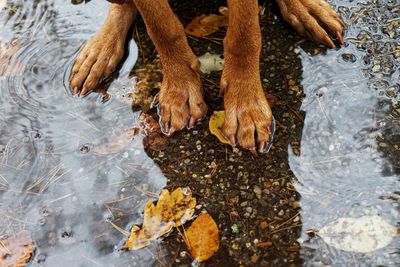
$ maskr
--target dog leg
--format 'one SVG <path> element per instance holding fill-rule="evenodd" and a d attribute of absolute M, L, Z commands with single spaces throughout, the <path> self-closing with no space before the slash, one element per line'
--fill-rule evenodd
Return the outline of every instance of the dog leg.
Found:
<path fill-rule="evenodd" d="M 81 97 L 96 88 L 103 79 L 109 77 L 116 68 L 124 54 L 124 47 L 128 31 L 132 24 L 137 13 L 136 7 L 131 0 L 127 0 L 119 4 L 117 3 L 110 4 L 108 16 L 103 26 L 89 42 L 85 46 L 78 56 L 72 69 L 69 81 L 74 95 L 80 92 Z"/>
<path fill-rule="evenodd" d="M 174 131 L 182 129 L 186 124 L 190 129 L 199 120 L 205 116 L 207 107 L 203 100 L 200 76 L 199 62 L 190 47 L 187 41 L 183 26 L 173 12 L 169 5 L 167 0 L 134 0 L 135 3 L 145 22 L 148 33 L 156 48 L 159 54 L 163 69 L 163 80 L 158 97 L 158 101 L 161 109 L 161 126 L 166 134 L 171 135 Z"/>
<path fill-rule="evenodd" d="M 326 45 L 332 48 L 336 47 L 330 37 L 331 36 L 337 39 L 341 45 L 343 42 L 342 34 L 345 27 L 345 23 L 333 9 L 325 0 L 277 0 L 282 15 L 286 22 L 288 22 L 291 26 L 295 28 L 298 33 L 317 43 Z"/>
<path fill-rule="evenodd" d="M 272 120 L 272 113 L 263 90 L 259 70 L 259 61 L 261 46 L 261 35 L 259 23 L 258 6 L 257 0 L 228 0 L 229 24 L 227 33 L 224 42 L 224 53 L 225 65 L 221 80 L 221 89 L 224 94 L 225 120 L 222 130 L 224 134 L 230 141 L 233 144 L 237 143 L 244 148 L 249 150 L 256 155 L 256 146 L 259 151 L 263 151 L 270 137 L 270 128 Z"/>

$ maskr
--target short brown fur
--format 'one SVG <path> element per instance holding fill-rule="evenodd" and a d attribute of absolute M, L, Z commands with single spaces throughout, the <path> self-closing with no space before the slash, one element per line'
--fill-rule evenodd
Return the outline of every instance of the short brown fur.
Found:
<path fill-rule="evenodd" d="M 161 123 L 165 132 L 170 135 L 186 126 L 192 127 L 206 115 L 207 107 L 203 99 L 200 77 L 199 63 L 196 56 L 190 48 L 182 25 L 171 9 L 167 0 L 126 0 L 111 4 L 106 22 L 96 35 L 88 42 L 76 60 L 71 73 L 70 82 L 74 94 L 84 95 L 97 87 L 102 79 L 110 75 L 115 69 L 123 55 L 123 49 L 128 30 L 134 21 L 137 11 L 142 15 L 149 35 L 160 56 L 164 75 L 158 98 L 161 110 Z M 225 64 L 221 79 L 221 91 L 224 95 L 224 104 L 226 116 L 222 131 L 232 144 L 238 144 L 256 155 L 256 148 L 262 152 L 270 137 L 270 128 L 272 120 L 272 113 L 263 91 L 259 69 L 259 61 L 261 46 L 261 35 L 260 31 L 257 0 L 228 0 L 229 26 L 224 42 L 224 52 Z M 339 43 L 343 42 L 342 33 L 345 25 L 334 10 L 323 0 L 277 0 L 284 19 L 305 37 L 333 48 L 334 44 L 329 36 L 335 36 Z"/>

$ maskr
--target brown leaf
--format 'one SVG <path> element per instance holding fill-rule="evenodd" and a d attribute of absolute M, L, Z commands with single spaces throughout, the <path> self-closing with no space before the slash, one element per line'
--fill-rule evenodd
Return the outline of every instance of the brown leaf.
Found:
<path fill-rule="evenodd" d="M 162 134 L 160 126 L 158 122 L 150 115 L 142 112 L 139 118 L 139 124 L 141 132 L 144 135 L 143 142 L 144 147 L 156 151 L 160 151 L 164 149 L 167 143 L 167 138 Z"/>
<path fill-rule="evenodd" d="M 274 96 L 268 93 L 265 93 L 265 95 L 267 99 L 268 103 L 271 109 L 272 108 L 275 106 L 278 106 L 283 104 L 285 103 Z"/>
<path fill-rule="evenodd" d="M 15 54 L 21 49 L 20 45 L 6 42 L 0 41 L 0 76 L 9 77 L 17 76 L 22 74 L 24 70 L 24 64 L 15 57 Z"/>
<path fill-rule="evenodd" d="M 217 225 L 211 216 L 207 212 L 199 215 L 186 232 L 185 237 L 185 241 L 189 251 L 194 259 L 199 262 L 204 262 L 212 256 L 218 251 L 219 247 L 219 231 Z"/>
<path fill-rule="evenodd" d="M 119 135 L 111 136 L 110 141 L 93 147 L 92 151 L 96 154 L 101 155 L 105 155 L 116 154 L 124 150 L 131 143 L 134 138 L 138 133 L 138 129 L 136 128 L 132 128 L 123 132 Z"/>
<path fill-rule="evenodd" d="M 204 37 L 218 31 L 220 27 L 227 27 L 228 25 L 228 17 L 223 14 L 227 14 L 226 10 L 225 9 L 221 9 L 224 13 L 220 12 L 224 15 L 219 15 L 213 14 L 205 15 L 205 14 L 195 17 L 185 28 L 185 32 L 189 35 L 197 37 Z"/>
<path fill-rule="evenodd" d="M 27 231 L 21 231 L 15 235 L 8 238 L 4 240 L 0 240 L 0 266 L 11 267 L 21 267 L 26 265 L 26 264 L 31 258 L 35 249 L 30 233 Z"/>
<path fill-rule="evenodd" d="M 165 189 L 162 192 L 155 206 L 152 201 L 148 201 L 144 209 L 144 219 L 142 227 L 134 226 L 131 231 L 131 235 L 125 243 L 124 247 L 130 250 L 136 250 L 149 245 L 154 240 L 169 232 L 173 227 L 177 227 L 183 224 L 192 217 L 196 203 L 196 199 L 192 195 L 192 191 L 188 188 L 178 188 L 171 193 Z"/>

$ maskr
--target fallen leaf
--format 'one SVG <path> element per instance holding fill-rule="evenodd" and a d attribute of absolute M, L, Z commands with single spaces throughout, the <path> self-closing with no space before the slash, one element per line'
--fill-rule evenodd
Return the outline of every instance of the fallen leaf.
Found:
<path fill-rule="evenodd" d="M 7 42 L 0 41 L 0 76 L 9 77 L 17 76 L 22 74 L 25 68 L 23 63 L 17 59 L 16 60 L 15 54 L 21 49 L 20 45 Z"/>
<path fill-rule="evenodd" d="M 185 242 L 193 258 L 198 262 L 204 262 L 212 256 L 218 251 L 219 247 L 219 231 L 217 225 L 211 216 L 207 213 L 203 213 L 195 219 L 185 234 Z"/>
<path fill-rule="evenodd" d="M 203 74 L 208 74 L 214 71 L 220 71 L 223 69 L 224 63 L 224 59 L 220 56 L 222 55 L 215 54 L 211 54 L 207 52 L 205 54 L 199 57 L 198 58 L 198 59 L 200 63 L 200 68 Z"/>
<path fill-rule="evenodd" d="M 143 134 L 144 138 L 143 139 L 143 143 L 144 147 L 150 149 L 150 150 L 159 151 L 163 150 L 167 144 L 168 140 L 162 133 L 161 128 L 158 122 L 150 115 L 146 113 L 141 113 L 140 117 L 139 118 L 139 123 L 141 134 Z"/>
<path fill-rule="evenodd" d="M 195 17 L 185 28 L 185 32 L 189 35 L 196 37 L 204 37 L 218 31 L 222 27 L 227 27 L 229 20 L 227 14 L 227 9 L 221 6 L 220 11 L 221 15 L 212 14 L 206 15 L 205 14 Z"/>
<path fill-rule="evenodd" d="M 334 247 L 345 251 L 366 253 L 374 251 L 384 247 L 388 245 L 396 235 L 397 231 L 395 227 L 386 222 L 382 217 L 376 215 L 374 216 L 364 216 L 357 218 L 341 218 L 327 225 L 318 231 L 318 235 L 328 244 Z"/>
<path fill-rule="evenodd" d="M 133 138 L 137 135 L 139 129 L 135 128 L 131 128 L 131 129 L 125 131 L 118 135 L 112 136 L 110 141 L 93 147 L 92 150 L 95 154 L 100 155 L 106 155 L 115 154 L 120 152 L 126 148 L 132 142 Z"/>
<path fill-rule="evenodd" d="M 214 111 L 214 112 L 211 116 L 209 122 L 209 128 L 211 133 L 218 138 L 221 143 L 230 144 L 229 140 L 222 134 L 221 128 L 224 122 L 225 114 L 225 112 L 223 111 Z"/>
<path fill-rule="evenodd" d="M 7 2 L 7 0 L 0 0 L 0 10 L 4 8 L 6 6 Z"/>
<path fill-rule="evenodd" d="M 283 104 L 285 103 L 274 96 L 268 93 L 265 93 L 266 98 L 271 109 L 272 108 Z"/>
<path fill-rule="evenodd" d="M 32 257 L 35 247 L 32 240 L 30 233 L 27 231 L 21 231 L 15 235 L 8 238 L 4 240 L 0 240 L 0 266 L 13 267 L 21 267 L 26 265 Z"/>
<path fill-rule="evenodd" d="M 154 240 L 169 232 L 172 228 L 180 226 L 192 217 L 196 203 L 196 199 L 193 197 L 190 189 L 186 187 L 187 188 L 178 188 L 171 193 L 165 189 L 162 192 L 155 206 L 152 201 L 148 201 L 144 209 L 144 218 L 142 227 L 135 226 L 132 228 L 130 237 L 125 243 L 124 247 L 130 250 L 136 250 L 149 245 Z"/>

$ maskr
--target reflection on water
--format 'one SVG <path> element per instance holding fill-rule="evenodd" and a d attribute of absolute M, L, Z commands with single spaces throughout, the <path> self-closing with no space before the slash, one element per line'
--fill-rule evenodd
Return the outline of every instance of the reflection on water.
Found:
<path fill-rule="evenodd" d="M 346 44 L 341 49 L 328 51 L 324 54 L 312 56 L 304 51 L 300 51 L 303 68 L 303 85 L 306 97 L 302 107 L 306 114 L 301 144 L 301 155 L 298 157 L 292 154 L 289 158 L 290 166 L 299 181 L 296 188 L 302 196 L 301 204 L 302 208 L 303 234 L 309 229 L 318 229 L 331 222 L 343 217 L 360 217 L 364 215 L 379 215 L 393 226 L 400 225 L 399 206 L 400 176 L 393 170 L 399 167 L 399 152 L 391 141 L 399 127 L 394 124 L 387 124 L 385 117 L 390 117 L 399 123 L 400 115 L 393 111 L 399 107 L 399 45 L 398 26 L 387 31 L 392 23 L 399 20 L 399 1 L 373 1 L 362 4 L 349 1 L 335 1 L 349 25 Z M 325 264 L 340 266 L 376 265 L 395 266 L 400 265 L 400 238 L 395 238 L 386 248 L 367 254 L 344 252 L 325 245 L 318 237 L 310 240 L 305 233 L 301 238 L 306 265 Z M 388 149 L 398 155 L 394 162 L 381 148 L 387 147 L 392 143 L 392 147 Z M 384 136 L 388 125 L 394 134 Z"/>
<path fill-rule="evenodd" d="M 98 1 L 85 5 L 74 6 L 67 1 L 57 0 L 53 1 L 8 1 L 6 8 L 0 12 L 1 29 L 0 36 L 1 49 L 0 86 L 0 237 L 28 229 L 39 247 L 33 265 L 50 266 L 112 266 L 124 266 L 139 256 L 150 265 L 153 260 L 151 253 L 142 252 L 121 254 L 115 250 L 124 237 L 116 228 L 129 229 L 129 224 L 141 218 L 141 211 L 145 201 L 164 186 L 166 182 L 161 172 L 145 154 L 139 136 L 131 143 L 126 141 L 122 147 L 116 140 L 127 137 L 123 133 L 137 123 L 138 115 L 130 112 L 130 104 L 113 97 L 103 105 L 99 96 L 94 94 L 82 99 L 72 97 L 65 85 L 66 74 L 79 48 L 99 28 L 105 17 L 107 9 L 107 1 Z M 111 96 L 129 88 L 126 71 L 122 71 L 121 77 L 110 89 Z M 133 43 L 131 47 L 131 57 L 127 60 L 128 70 L 133 66 L 138 51 Z M 103 144 L 114 145 L 114 154 L 101 153 Z"/>

